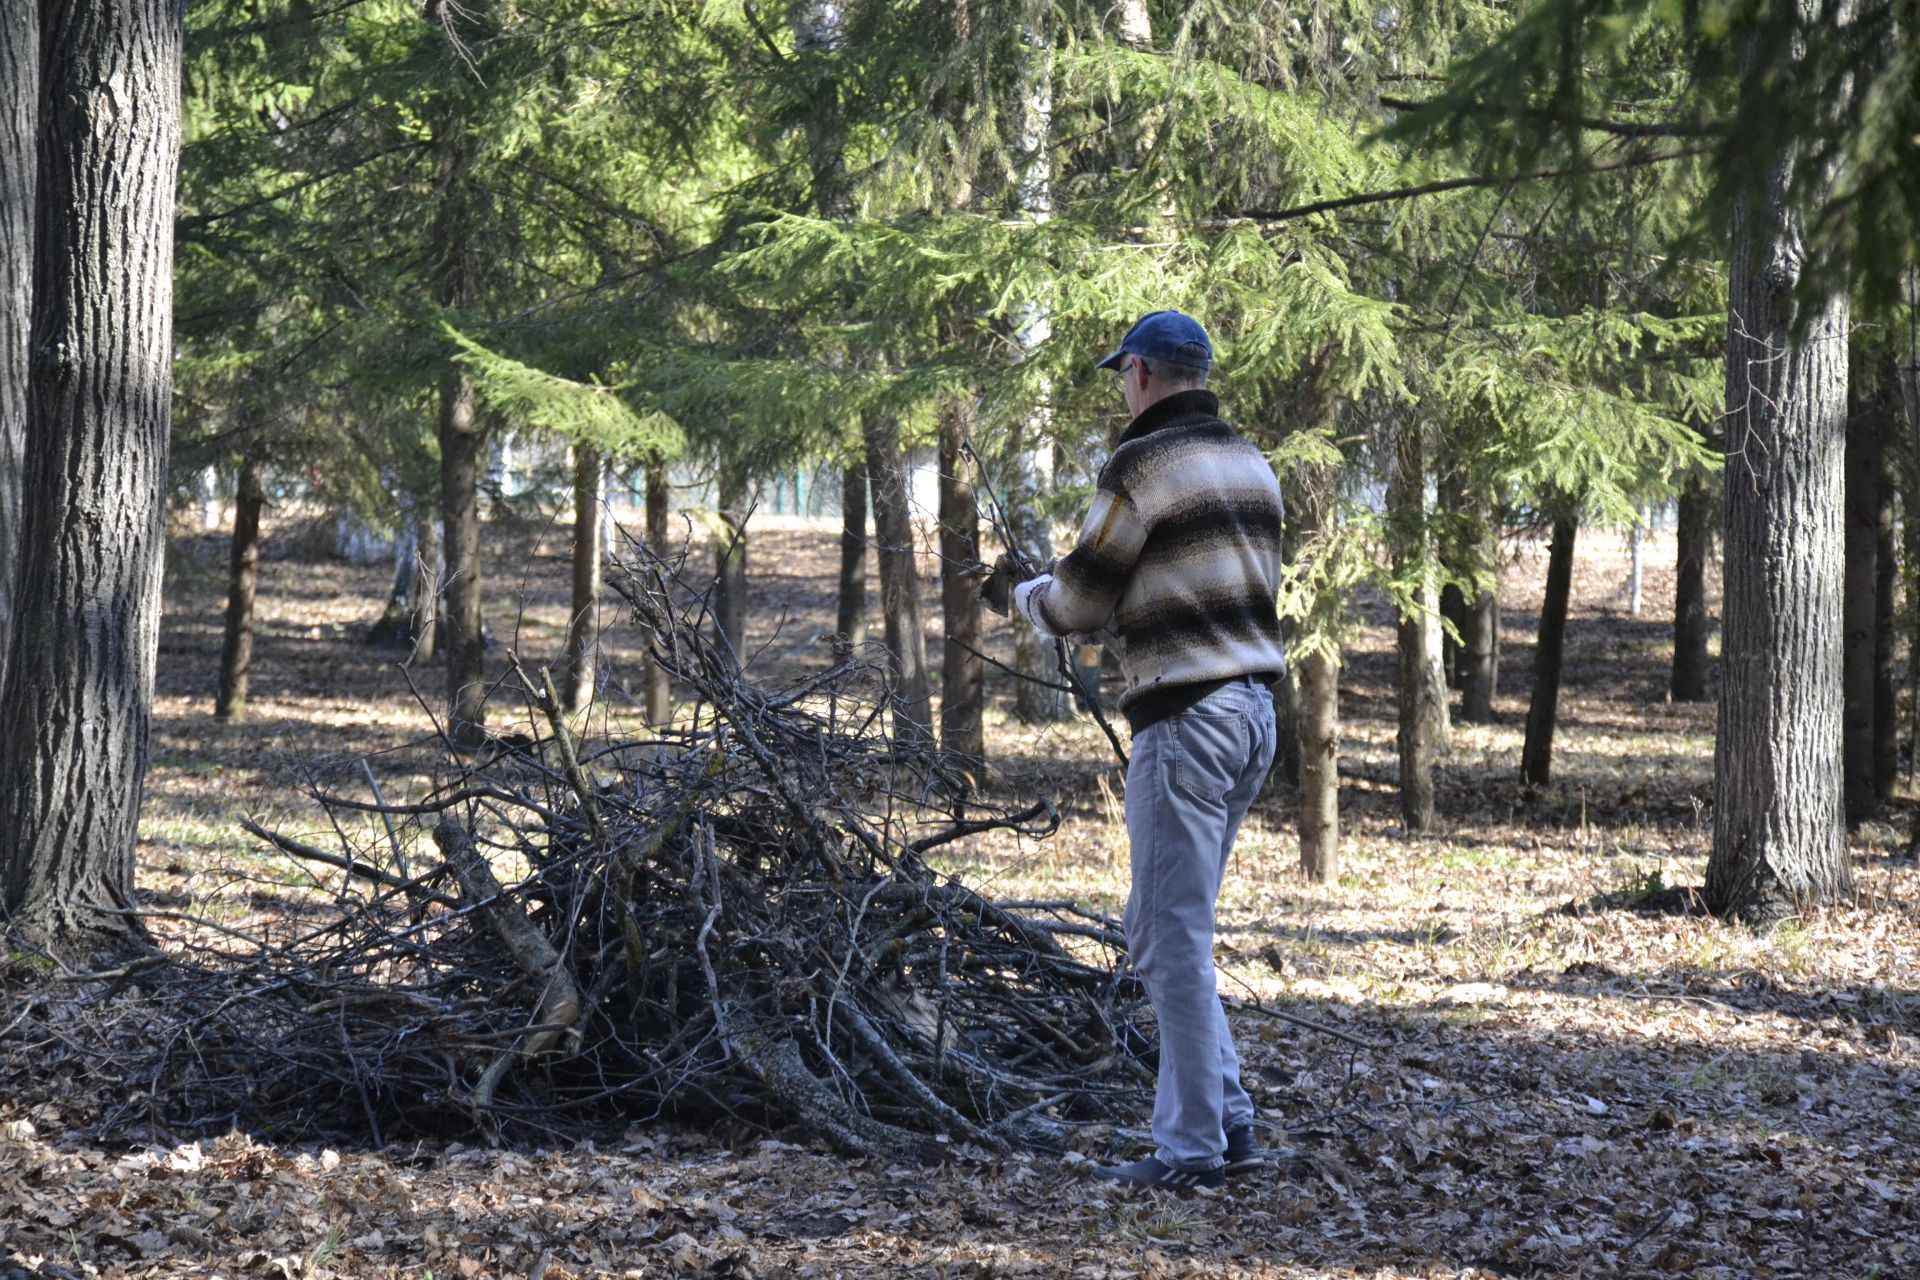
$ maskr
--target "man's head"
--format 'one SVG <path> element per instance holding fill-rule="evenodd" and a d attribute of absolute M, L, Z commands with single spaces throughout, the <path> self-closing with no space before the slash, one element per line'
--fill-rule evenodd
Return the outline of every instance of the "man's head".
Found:
<path fill-rule="evenodd" d="M 1211 343 L 1201 324 L 1181 312 L 1168 310 L 1149 313 L 1134 324 L 1117 349 L 1096 367 L 1116 371 L 1129 412 L 1136 416 L 1165 396 L 1206 386 L 1213 358 Z"/>

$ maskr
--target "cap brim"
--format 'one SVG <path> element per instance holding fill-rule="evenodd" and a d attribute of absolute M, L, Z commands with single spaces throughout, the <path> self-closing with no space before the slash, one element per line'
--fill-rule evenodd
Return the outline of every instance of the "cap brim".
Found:
<path fill-rule="evenodd" d="M 1125 352 L 1123 348 L 1115 351 L 1094 366 L 1096 370 L 1110 369 L 1117 370 L 1121 367 L 1121 363 Z"/>

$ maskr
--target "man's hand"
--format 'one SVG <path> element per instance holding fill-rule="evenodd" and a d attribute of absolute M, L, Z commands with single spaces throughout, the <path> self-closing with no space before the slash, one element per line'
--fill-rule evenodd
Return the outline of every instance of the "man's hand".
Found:
<path fill-rule="evenodd" d="M 1014 587 L 1040 575 L 1026 568 L 1010 554 L 1002 553 L 990 569 L 980 566 L 985 573 L 975 593 L 987 609 L 1004 618 L 1010 614 Z"/>

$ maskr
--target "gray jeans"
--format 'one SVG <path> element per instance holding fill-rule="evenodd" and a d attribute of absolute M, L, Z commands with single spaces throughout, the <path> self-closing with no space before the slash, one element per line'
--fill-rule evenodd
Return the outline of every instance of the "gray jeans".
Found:
<path fill-rule="evenodd" d="M 1274 759 L 1276 739 L 1273 699 L 1266 686 L 1243 680 L 1223 686 L 1184 712 L 1151 725 L 1134 737 L 1125 797 L 1133 879 L 1125 914 L 1125 932 L 1133 966 L 1144 983 L 1159 1025 L 1159 1067 L 1152 1130 L 1159 1160 L 1176 1167 L 1206 1170 L 1223 1164 L 1226 1129 L 1252 1122 L 1255 1109 L 1239 1080 L 1239 1064 L 1218 995 L 1213 957 L 1216 901 L 1238 830 Z"/>

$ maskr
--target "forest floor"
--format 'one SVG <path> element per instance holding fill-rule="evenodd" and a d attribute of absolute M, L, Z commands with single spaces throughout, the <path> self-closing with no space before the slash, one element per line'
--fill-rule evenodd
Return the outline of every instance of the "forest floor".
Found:
<path fill-rule="evenodd" d="M 1392 633 L 1378 604 L 1367 607 L 1342 681 L 1345 873 L 1330 887 L 1300 877 L 1290 795 L 1271 785 L 1246 826 L 1220 910 L 1223 988 L 1358 1036 L 1367 1048 L 1248 1011 L 1233 1018 L 1270 1142 L 1315 1152 L 1315 1173 L 1253 1176 L 1215 1194 L 1122 1194 L 1086 1180 L 1086 1156 L 905 1168 L 848 1160 L 795 1135 L 638 1125 L 603 1141 L 541 1150 L 466 1144 L 298 1148 L 242 1131 L 109 1146 L 86 1136 L 101 1104 L 8 1032 L 13 980 L 0 970 L 0 1275 L 349 1277 L 916 1276 L 1535 1276 L 1920 1277 L 1920 875 L 1905 854 L 1909 804 L 1854 836 L 1858 900 L 1760 937 L 1719 924 L 1691 907 L 1709 837 L 1713 708 L 1664 701 L 1672 585 L 1672 536 L 1652 537 L 1644 612 L 1629 617 L 1620 540 L 1582 535 L 1553 786 L 1529 795 L 1515 781 L 1545 554 L 1521 542 L 1507 564 L 1499 723 L 1456 727 L 1438 778 L 1439 830 L 1412 838 L 1400 830 L 1394 788 Z M 327 561 L 284 524 L 267 544 L 250 718 L 236 725 L 211 720 L 225 551 L 217 536 L 177 536 L 172 547 L 138 888 L 163 940 L 190 914 L 236 923 L 306 910 L 327 888 L 238 829 L 243 814 L 298 835 L 326 829 L 303 784 L 359 777 L 357 761 L 432 732 L 401 668 L 362 639 L 386 592 L 388 570 Z M 1008 721 L 1009 690 L 996 680 L 989 749 L 1010 783 L 1049 785 L 1067 820 L 1047 841 L 980 840 L 947 866 L 1001 896 L 1068 896 L 1116 910 L 1127 888 L 1119 777 L 1096 730 L 1085 723 L 1026 730 Z M 827 663 L 833 531 L 769 522 L 752 549 L 754 668 L 772 675 Z M 487 607 L 495 639 L 537 662 L 558 656 L 567 576 L 558 529 L 496 527 L 514 551 L 497 556 Z M 614 682 L 633 672 L 633 639 L 608 623 Z M 440 704 L 443 668 L 414 673 L 427 703 Z M 383 774 L 388 800 L 405 799 L 410 778 Z"/>

